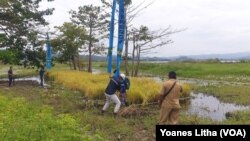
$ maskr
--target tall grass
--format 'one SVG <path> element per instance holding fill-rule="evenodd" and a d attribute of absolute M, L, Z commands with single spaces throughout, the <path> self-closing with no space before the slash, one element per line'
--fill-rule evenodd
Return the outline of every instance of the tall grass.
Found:
<path fill-rule="evenodd" d="M 104 92 L 107 85 L 110 79 L 108 74 L 93 74 L 85 72 L 73 71 L 52 71 L 49 73 L 49 77 L 54 79 L 56 82 L 61 84 L 65 87 L 72 89 L 81 91 L 85 96 L 89 98 L 96 99 L 104 98 Z M 145 105 L 149 103 L 150 102 L 156 102 L 159 96 L 159 92 L 161 88 L 162 84 L 152 79 L 146 78 L 145 77 L 137 78 L 131 77 L 133 78 L 130 78 L 131 83 L 131 87 L 130 88 L 127 92 L 128 101 L 132 104 L 137 103 Z M 185 85 L 184 90 L 185 95 L 191 94 L 190 93 L 190 87 L 187 85 Z"/>
<path fill-rule="evenodd" d="M 197 78 L 214 80 L 218 80 L 233 81 L 237 78 L 241 78 L 240 79 L 239 81 L 244 82 L 250 82 L 250 67 L 249 63 L 230 63 L 210 62 L 169 62 L 167 63 L 142 63 L 140 69 L 142 73 L 148 73 L 150 74 L 163 76 L 167 74 L 167 72 L 172 70 L 176 71 L 179 77 L 193 78 Z"/>

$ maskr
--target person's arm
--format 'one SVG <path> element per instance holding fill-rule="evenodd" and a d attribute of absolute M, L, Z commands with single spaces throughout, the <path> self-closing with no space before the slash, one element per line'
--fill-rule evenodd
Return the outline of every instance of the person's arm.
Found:
<path fill-rule="evenodd" d="M 125 93 L 126 91 L 126 86 L 124 82 L 122 82 L 120 86 L 120 91 L 121 93 Z"/>
<path fill-rule="evenodd" d="M 159 97 L 158 101 L 160 108 L 162 103 L 162 102 L 164 98 L 165 91 L 166 87 L 165 89 L 165 82 L 162 86 L 162 88 L 161 88 Z"/>
<path fill-rule="evenodd" d="M 8 72 L 8 76 L 12 76 L 13 74 L 13 73 L 10 69 Z"/>
<path fill-rule="evenodd" d="M 181 87 L 180 92 L 182 93 L 183 92 L 183 88 L 184 87 L 180 86 Z"/>

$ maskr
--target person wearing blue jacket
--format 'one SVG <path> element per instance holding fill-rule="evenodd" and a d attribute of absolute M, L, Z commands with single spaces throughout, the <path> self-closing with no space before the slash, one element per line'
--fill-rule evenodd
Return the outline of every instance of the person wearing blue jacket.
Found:
<path fill-rule="evenodd" d="M 119 77 L 114 76 L 110 78 L 109 84 L 107 86 L 105 90 L 106 101 L 105 104 L 102 109 L 102 114 L 107 110 L 111 102 L 114 102 L 116 104 L 114 110 L 113 114 L 116 115 L 117 115 L 118 112 L 120 108 L 121 104 L 120 100 L 119 99 L 116 94 L 117 91 L 120 91 L 125 88 L 125 86 L 123 78 L 120 74 Z"/>
<path fill-rule="evenodd" d="M 125 74 L 120 74 L 120 75 L 122 78 L 123 83 L 121 85 L 120 94 L 120 98 L 121 104 L 122 106 L 126 106 L 127 101 L 126 98 L 126 93 L 127 87 L 126 78 Z"/>

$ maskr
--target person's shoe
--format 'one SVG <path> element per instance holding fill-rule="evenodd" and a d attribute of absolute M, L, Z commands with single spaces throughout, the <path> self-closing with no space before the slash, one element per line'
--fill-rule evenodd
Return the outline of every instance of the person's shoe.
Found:
<path fill-rule="evenodd" d="M 105 111 L 103 110 L 101 110 L 101 115 L 104 115 Z"/>
<path fill-rule="evenodd" d="M 117 117 L 117 113 L 114 112 L 113 115 L 115 117 Z"/>

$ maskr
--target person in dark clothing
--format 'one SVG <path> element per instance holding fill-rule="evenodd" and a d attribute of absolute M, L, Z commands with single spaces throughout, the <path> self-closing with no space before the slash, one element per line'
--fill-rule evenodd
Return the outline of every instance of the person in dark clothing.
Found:
<path fill-rule="evenodd" d="M 126 106 L 127 104 L 127 99 L 126 96 L 127 98 L 126 94 L 127 92 L 126 91 L 128 90 L 129 86 L 127 86 L 131 83 L 128 84 L 127 82 L 130 80 L 126 77 L 126 75 L 122 73 L 121 72 L 120 77 L 122 77 L 123 84 L 122 82 L 121 87 L 119 97 L 121 104 L 121 106 Z M 113 72 L 114 76 L 117 70 L 115 69 Z"/>
<path fill-rule="evenodd" d="M 120 75 L 119 77 L 113 76 L 110 80 L 108 85 L 105 90 L 106 102 L 102 109 L 102 113 L 104 113 L 108 108 L 111 102 L 111 101 L 115 103 L 116 104 L 114 110 L 114 114 L 115 116 L 118 112 L 120 108 L 121 104 L 120 100 L 119 99 L 116 94 L 116 92 L 122 90 L 120 89 L 125 89 L 124 86 L 125 88 L 124 82 L 122 77 Z"/>
<path fill-rule="evenodd" d="M 125 74 L 120 74 L 120 75 L 122 78 L 123 83 L 121 83 L 120 96 L 121 105 L 124 106 L 126 106 L 127 101 L 126 98 L 127 100 L 126 96 L 126 92 L 127 88 L 126 90 L 127 85 L 125 80 L 126 78 Z"/>
<path fill-rule="evenodd" d="M 12 67 L 11 65 L 8 71 L 8 75 L 9 83 L 9 87 L 12 85 L 14 76 L 13 73 Z"/>
<path fill-rule="evenodd" d="M 43 86 L 44 80 L 44 72 L 45 74 L 44 66 L 41 66 L 39 73 L 40 77 L 40 85 Z"/>

